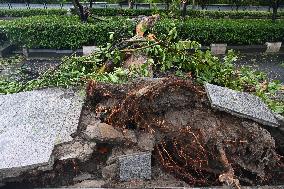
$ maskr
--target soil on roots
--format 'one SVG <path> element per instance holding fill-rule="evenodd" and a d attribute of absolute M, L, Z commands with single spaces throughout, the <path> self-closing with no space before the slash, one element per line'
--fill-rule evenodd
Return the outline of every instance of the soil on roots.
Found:
<path fill-rule="evenodd" d="M 91 81 L 88 86 L 87 90 L 89 97 L 89 102 L 102 121 L 112 125 L 120 130 L 131 129 L 152 133 L 155 137 L 155 149 L 153 152 L 155 159 L 165 171 L 172 173 L 176 177 L 183 180 L 191 185 L 200 186 L 219 185 L 223 182 L 238 187 L 239 182 L 244 185 L 273 184 L 282 184 L 281 172 L 283 172 L 283 159 L 277 154 L 274 139 L 269 132 L 260 125 L 250 120 L 238 118 L 227 113 L 213 110 L 210 105 L 203 87 L 198 86 L 189 80 L 183 80 L 175 78 L 162 78 L 158 79 L 146 79 L 136 80 L 130 83 L 118 85 L 98 83 Z"/>

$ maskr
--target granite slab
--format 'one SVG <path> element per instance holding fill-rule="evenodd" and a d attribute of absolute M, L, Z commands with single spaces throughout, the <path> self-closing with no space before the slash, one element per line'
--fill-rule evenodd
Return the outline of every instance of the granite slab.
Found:
<path fill-rule="evenodd" d="M 121 156 L 118 157 L 119 167 L 119 175 L 120 181 L 124 181 L 139 180 L 151 179 L 151 153 L 135 153 L 137 154 L 132 154 Z"/>
<path fill-rule="evenodd" d="M 251 119 L 261 124 L 274 127 L 278 127 L 280 125 L 273 113 L 262 100 L 258 97 L 248 93 L 235 91 L 227 88 L 214 85 L 206 83 L 205 88 L 212 107 L 232 114 L 239 117 Z"/>
<path fill-rule="evenodd" d="M 5 95 L 0 95 L 0 179 L 7 176 L 12 177 L 8 173 L 20 172 L 29 169 L 37 168 L 41 166 L 52 166 L 52 158 L 51 156 L 54 146 L 61 143 L 68 142 L 72 140 L 71 134 L 77 130 L 83 102 L 83 97 L 71 90 L 55 89 L 48 89 Z"/>

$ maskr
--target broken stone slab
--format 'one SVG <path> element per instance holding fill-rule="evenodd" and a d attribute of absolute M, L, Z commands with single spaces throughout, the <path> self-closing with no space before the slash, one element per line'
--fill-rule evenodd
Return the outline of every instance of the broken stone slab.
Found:
<path fill-rule="evenodd" d="M 127 129 L 125 129 L 124 131 L 123 129 L 123 134 L 125 139 L 125 143 L 130 144 L 136 144 L 137 142 L 137 138 L 135 132 L 135 131 Z"/>
<path fill-rule="evenodd" d="M 155 140 L 155 138 L 153 134 L 147 133 L 141 133 L 138 138 L 138 147 L 142 150 L 146 151 L 150 151 L 150 152 L 154 150 Z"/>
<path fill-rule="evenodd" d="M 83 55 L 89 55 L 98 50 L 100 49 L 96 46 L 83 46 Z"/>
<path fill-rule="evenodd" d="M 73 179 L 74 182 L 81 182 L 86 180 L 90 180 L 94 178 L 94 176 L 92 174 L 88 173 L 82 173 L 80 174 L 74 178 Z"/>
<path fill-rule="evenodd" d="M 48 89 L 5 95 L 0 95 L 0 176 L 0 180 L 7 177 L 14 177 L 27 170 L 34 169 L 49 169 L 53 164 L 53 157 L 51 156 L 55 145 L 66 142 L 70 142 L 72 139 L 71 134 L 76 132 L 83 103 L 83 99 L 78 93 L 71 90 L 55 89 Z"/>
<path fill-rule="evenodd" d="M 93 140 L 101 142 L 110 142 L 108 143 L 117 142 L 122 142 L 124 139 L 124 135 L 112 126 L 105 123 L 99 123 L 101 122 L 93 124 L 87 126 L 86 130 L 83 133 L 84 138 L 85 138 L 88 140 Z"/>
<path fill-rule="evenodd" d="M 62 160 L 73 159 L 77 159 L 81 161 L 86 161 L 90 158 L 93 153 L 96 146 L 96 143 L 87 141 L 72 141 L 74 142 L 66 143 L 65 143 L 56 147 L 54 151 L 54 155 L 56 159 Z"/>
<path fill-rule="evenodd" d="M 136 153 L 138 154 L 133 154 L 121 156 L 118 157 L 118 162 L 119 168 L 118 166 L 119 172 L 119 177 L 120 181 L 142 180 L 147 180 L 151 179 L 151 153 Z"/>
<path fill-rule="evenodd" d="M 281 48 L 282 42 L 266 42 L 265 45 L 267 46 L 266 53 L 275 53 L 279 52 L 280 48 Z"/>
<path fill-rule="evenodd" d="M 99 188 L 104 187 L 102 186 L 106 184 L 105 181 L 101 180 L 85 180 L 81 182 L 71 186 L 63 187 L 64 188 Z"/>
<path fill-rule="evenodd" d="M 116 163 L 112 163 L 114 164 L 108 165 L 102 168 L 102 177 L 106 180 L 111 180 L 116 178 L 118 173 L 118 165 Z"/>
<path fill-rule="evenodd" d="M 212 54 L 217 55 L 221 55 L 226 53 L 227 45 L 228 44 L 212 44 L 210 45 Z"/>
<path fill-rule="evenodd" d="M 223 87 L 206 83 L 205 88 L 212 107 L 232 114 L 239 117 L 251 119 L 257 122 L 268 126 L 277 127 L 280 125 L 273 113 L 259 97 L 243 92 L 239 92 Z"/>

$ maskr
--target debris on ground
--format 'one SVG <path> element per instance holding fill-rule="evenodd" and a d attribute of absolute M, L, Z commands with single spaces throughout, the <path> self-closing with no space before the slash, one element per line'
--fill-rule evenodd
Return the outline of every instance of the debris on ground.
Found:
<path fill-rule="evenodd" d="M 279 145 L 283 139 L 278 127 L 268 127 L 247 118 L 241 118 L 222 111 L 213 109 L 204 88 L 194 83 L 190 80 L 184 80 L 176 78 L 141 78 L 125 84 L 115 84 L 91 82 L 87 90 L 88 95 L 81 114 L 79 124 L 76 131 L 72 132 L 71 139 L 62 143 L 56 143 L 52 152 L 53 161 L 49 169 L 31 167 L 20 173 L 1 180 L 0 181 L 8 186 L 51 187 L 165 187 L 216 186 L 228 185 L 237 188 L 244 185 L 252 186 L 259 185 L 283 185 L 283 160 L 281 156 L 283 151 L 283 145 Z M 65 94 L 61 97 L 69 99 L 70 95 Z"/>

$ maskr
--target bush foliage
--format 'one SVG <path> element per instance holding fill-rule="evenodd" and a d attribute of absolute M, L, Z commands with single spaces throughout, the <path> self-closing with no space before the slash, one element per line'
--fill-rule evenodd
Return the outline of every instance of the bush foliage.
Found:
<path fill-rule="evenodd" d="M 239 20 L 217 19 L 219 20 L 211 19 L 189 19 L 185 21 L 179 20 L 165 19 L 156 24 L 154 30 L 157 35 L 161 33 L 165 33 L 169 25 L 175 24 L 177 28 L 178 36 L 181 39 L 188 39 L 198 41 L 203 45 L 209 45 L 212 43 L 226 43 L 232 45 L 249 45 L 264 44 L 269 41 L 269 42 L 284 41 L 284 22 L 283 20 L 275 22 L 275 23 L 269 20 Z"/>
<path fill-rule="evenodd" d="M 79 21 L 78 17 L 48 16 L 36 16 L 2 22 L 2 29 L 13 43 L 26 46 L 30 48 L 76 49 L 80 48 L 84 45 L 104 45 L 108 40 L 109 32 L 115 32 L 114 37 L 120 38 L 132 36 L 136 23 L 128 19 L 113 18 L 102 21 L 96 21 L 93 23 L 83 23 Z M 184 20 L 162 19 L 153 27 L 153 31 L 159 38 L 161 33 L 167 33 L 167 28 L 174 23 L 176 26 L 179 39 L 183 40 L 188 39 L 198 41 L 203 45 L 208 45 L 212 43 L 226 43 L 230 45 L 252 45 L 263 44 L 269 42 L 283 41 L 284 37 L 284 20 L 279 20 L 275 22 L 268 20 L 241 20 L 219 19 L 188 19 Z"/>
<path fill-rule="evenodd" d="M 25 17 L 29 16 L 46 15 L 65 15 L 67 14 L 67 10 L 61 9 L 46 9 L 36 8 L 34 9 L 0 9 L 0 17 Z"/>
<path fill-rule="evenodd" d="M 49 16 L 37 16 L 35 17 L 29 17 L 22 19 L 10 21 L 7 21 L 4 27 L 4 30 L 9 38 L 12 42 L 17 44 L 24 45 L 30 48 L 43 48 L 66 49 L 75 49 L 80 48 L 84 45 L 101 45 L 107 42 L 109 36 L 109 32 L 114 32 L 116 33 L 115 37 L 127 37 L 133 34 L 128 31 L 132 31 L 134 27 L 134 23 L 126 20 L 113 20 L 99 21 L 94 24 L 90 23 L 81 23 L 78 17 Z"/>
<path fill-rule="evenodd" d="M 207 17 L 219 19 L 217 18 L 230 18 L 234 19 L 247 18 L 251 18 L 256 19 L 260 18 L 265 19 L 273 17 L 271 12 L 263 11 L 218 11 L 196 10 L 187 10 L 186 15 L 192 18 L 202 18 Z M 99 8 L 91 8 L 91 13 L 98 16 L 115 16 L 119 15 L 124 16 L 134 16 L 145 15 L 147 16 L 158 13 L 163 15 L 165 16 L 171 14 L 170 12 L 166 10 L 150 9 L 123 9 L 109 8 L 105 9 Z M 278 17 L 283 16 L 284 16 L 284 12 L 278 12 Z M 178 11 L 175 15 L 180 16 L 182 12 Z M 72 13 L 74 14 L 75 13 L 74 9 L 72 9 Z"/>

